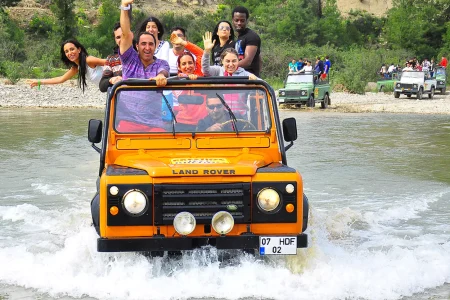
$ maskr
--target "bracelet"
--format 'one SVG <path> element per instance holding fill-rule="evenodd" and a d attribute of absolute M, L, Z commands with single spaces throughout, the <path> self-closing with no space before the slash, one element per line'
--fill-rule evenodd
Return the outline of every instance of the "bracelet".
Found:
<path fill-rule="evenodd" d="M 125 7 L 121 5 L 120 8 L 122 10 L 126 10 L 124 11 L 130 10 L 130 3 L 129 5 Z"/>

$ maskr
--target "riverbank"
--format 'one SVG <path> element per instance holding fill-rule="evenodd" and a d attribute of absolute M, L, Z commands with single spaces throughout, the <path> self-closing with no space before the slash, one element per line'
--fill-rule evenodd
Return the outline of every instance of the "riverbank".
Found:
<path fill-rule="evenodd" d="M 21 80 L 15 85 L 10 85 L 0 82 L 0 107 L 57 108 L 80 108 L 84 107 L 103 108 L 105 104 L 106 94 L 100 92 L 96 86 L 89 86 L 84 93 L 77 87 L 76 81 L 70 80 L 63 84 L 41 86 L 40 89 L 35 88 L 31 89 L 25 80 Z M 414 97 L 408 98 L 403 95 L 398 99 L 395 99 L 392 93 L 366 93 L 365 95 L 351 94 L 339 92 L 331 94 L 331 104 L 326 111 L 333 112 L 347 112 L 351 113 L 362 112 L 420 113 L 423 114 L 450 114 L 450 95 L 435 94 L 434 99 L 430 99 L 425 94 L 423 100 L 418 100 Z M 306 111 L 319 111 L 320 104 L 318 102 L 315 109 L 303 109 Z"/>

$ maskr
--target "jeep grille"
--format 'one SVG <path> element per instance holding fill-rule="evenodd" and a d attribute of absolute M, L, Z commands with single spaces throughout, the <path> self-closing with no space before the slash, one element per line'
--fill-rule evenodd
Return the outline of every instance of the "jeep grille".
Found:
<path fill-rule="evenodd" d="M 240 183 L 236 184 L 198 184 L 186 185 L 154 184 L 154 225 L 169 225 L 173 224 L 173 220 L 177 213 L 184 211 L 192 213 L 196 219 L 197 224 L 210 224 L 214 214 L 219 211 L 227 211 L 234 216 L 235 223 L 249 223 L 251 215 L 251 196 L 249 183 Z"/>
<path fill-rule="evenodd" d="M 301 93 L 301 91 L 299 90 L 289 90 L 285 91 L 285 96 L 288 97 L 300 97 Z"/>

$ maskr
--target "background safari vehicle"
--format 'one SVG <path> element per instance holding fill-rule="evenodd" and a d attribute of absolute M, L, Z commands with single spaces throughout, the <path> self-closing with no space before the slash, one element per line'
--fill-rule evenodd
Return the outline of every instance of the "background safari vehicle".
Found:
<path fill-rule="evenodd" d="M 394 72 L 396 73 L 392 73 L 388 78 L 383 77 L 378 79 L 377 84 L 377 88 L 378 92 L 391 91 L 395 90 L 394 89 L 394 85 L 401 79 L 401 72 Z"/>
<path fill-rule="evenodd" d="M 394 97 L 399 99 L 400 94 L 404 94 L 411 98 L 411 95 L 416 95 L 417 99 L 422 99 L 423 94 L 428 94 L 428 98 L 433 98 L 436 86 L 436 80 L 430 77 L 428 72 L 418 71 L 406 71 L 402 73 L 400 81 L 395 84 L 394 91 Z"/>
<path fill-rule="evenodd" d="M 316 75 L 312 72 L 304 72 L 306 73 L 288 74 L 284 84 L 284 88 L 279 90 L 278 100 L 279 104 L 292 104 L 297 107 L 301 107 L 301 105 L 305 105 L 309 107 L 315 107 L 316 102 L 321 102 L 321 108 L 327 108 L 330 104 L 330 98 L 331 90 L 329 82 L 329 73 L 325 80 L 317 79 L 319 75 Z"/>
<path fill-rule="evenodd" d="M 307 236 L 304 232 L 307 227 L 309 207 L 307 198 L 303 193 L 302 176 L 294 169 L 287 166 L 286 153 L 298 136 L 295 118 L 288 118 L 280 122 L 273 89 L 264 81 L 250 80 L 246 77 L 236 78 L 213 77 L 194 80 L 169 79 L 166 88 L 156 87 L 153 81 L 135 79 L 119 82 L 113 88 L 107 101 L 104 121 L 89 120 L 88 138 L 100 156 L 99 178 L 96 193 L 91 204 L 93 222 L 98 234 L 97 246 L 98 252 L 138 251 L 160 256 L 164 251 L 175 251 L 190 250 L 208 245 L 214 246 L 218 249 L 239 249 L 262 254 L 296 254 L 297 248 L 307 247 Z M 205 110 L 205 100 L 211 97 L 221 101 L 210 110 L 225 109 L 227 120 L 221 125 L 222 131 L 206 131 L 175 120 L 182 110 L 188 110 L 188 115 L 195 115 L 201 109 Z M 168 122 L 157 116 L 161 108 L 165 102 L 172 115 L 172 120 Z M 175 110 L 167 102 L 168 94 L 178 98 L 179 108 Z M 243 101 L 239 109 L 235 108 L 233 99 Z M 157 113 L 148 119 L 152 111 Z M 94 144 L 101 142 L 101 148 Z"/>
<path fill-rule="evenodd" d="M 439 90 L 441 94 L 445 94 L 446 90 L 446 69 L 442 67 L 438 67 L 435 72 L 436 86 L 436 90 Z"/>

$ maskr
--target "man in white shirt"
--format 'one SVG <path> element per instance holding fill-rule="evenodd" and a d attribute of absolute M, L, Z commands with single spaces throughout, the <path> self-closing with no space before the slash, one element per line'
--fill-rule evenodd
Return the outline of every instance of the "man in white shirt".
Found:
<path fill-rule="evenodd" d="M 169 54 L 169 58 L 168 62 L 170 67 L 170 76 L 176 76 L 178 73 L 178 68 L 177 64 L 178 56 L 185 52 L 188 52 L 183 45 L 179 44 L 172 44 L 173 49 L 170 49 Z M 176 35 L 184 40 L 186 40 L 186 32 L 184 28 L 180 27 L 176 27 L 172 28 L 171 33 L 175 33 Z"/>

